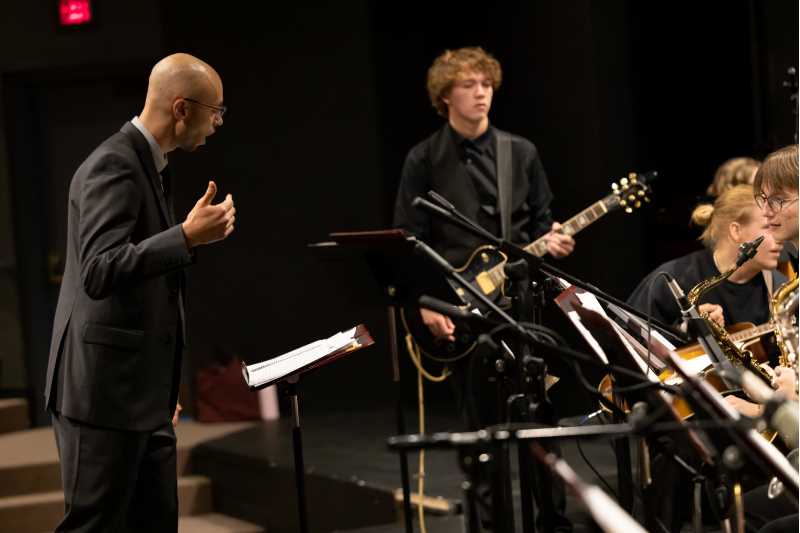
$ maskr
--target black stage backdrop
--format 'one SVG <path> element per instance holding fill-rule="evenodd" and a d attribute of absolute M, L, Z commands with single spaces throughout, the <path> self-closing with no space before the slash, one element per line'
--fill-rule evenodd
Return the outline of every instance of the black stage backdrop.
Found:
<path fill-rule="evenodd" d="M 27 175 L 46 174 L 22 144 L 44 140 L 50 128 L 42 94 L 75 78 L 75 70 L 91 72 L 81 82 L 130 67 L 140 79 L 138 89 L 143 102 L 146 67 L 165 54 L 185 50 L 216 66 L 225 84 L 226 124 L 195 154 L 177 153 L 171 158 L 178 177 L 176 211 L 186 213 L 211 178 L 237 201 L 237 230 L 227 242 L 202 249 L 189 281 L 189 335 L 193 369 L 208 364 L 221 354 L 233 354 L 253 362 L 364 321 L 373 332 L 378 343 L 310 376 L 304 384 L 304 404 L 325 409 L 386 402 L 392 399 L 386 315 L 367 270 L 319 260 L 305 245 L 325 239 L 329 232 L 388 228 L 403 158 L 408 149 L 442 123 L 428 103 L 424 86 L 427 67 L 443 49 L 477 44 L 494 53 L 504 66 L 504 84 L 495 96 L 492 119 L 496 125 L 532 139 L 539 148 L 556 197 L 552 209 L 563 220 L 610 192 L 610 183 L 631 171 L 659 170 L 653 203 L 640 213 L 610 215 L 578 236 L 576 253 L 557 265 L 621 298 L 656 264 L 697 247 L 696 232 L 688 226 L 688 213 L 722 160 L 739 155 L 759 156 L 791 142 L 795 124 L 786 90 L 781 87 L 788 66 L 797 66 L 797 3 L 789 1 L 669 2 L 518 1 L 514 2 L 319 2 L 206 4 L 177 0 L 128 5 L 103 3 L 93 28 L 73 31 L 32 31 L 44 8 L 15 6 L 27 15 L 0 35 L 0 48 L 40 49 L 46 56 L 3 56 L 5 172 L 13 192 L 17 271 L 35 273 L 19 277 L 20 315 L 25 328 L 29 387 L 38 400 L 47 353 L 40 340 L 49 337 L 52 301 L 42 296 L 49 241 L 64 216 L 59 199 L 75 166 L 99 140 L 94 133 L 65 140 L 74 148 L 74 163 L 61 156 L 54 190 L 27 187 Z M 74 111 L 109 124 L 122 123 L 141 110 L 129 86 L 124 107 L 93 99 Z M 563 382 L 554 389 L 566 415 L 590 409 L 588 398 L 562 368 Z M 24 222 L 42 194 L 51 196 L 41 224 Z M 412 398 L 416 379 L 402 351 L 405 392 Z M 42 130 L 21 127 L 14 121 L 36 116 Z M 432 401 L 447 398 L 447 387 L 429 387 Z M 565 327 L 555 308 L 549 309 L 547 323 Z"/>

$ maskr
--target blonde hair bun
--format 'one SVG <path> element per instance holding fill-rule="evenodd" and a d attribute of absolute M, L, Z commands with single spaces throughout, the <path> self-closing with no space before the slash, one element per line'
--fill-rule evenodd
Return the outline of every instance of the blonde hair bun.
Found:
<path fill-rule="evenodd" d="M 703 227 L 708 226 L 713 216 L 715 209 L 713 205 L 708 203 L 703 204 L 699 204 L 693 211 L 691 215 L 691 220 L 695 225 Z"/>

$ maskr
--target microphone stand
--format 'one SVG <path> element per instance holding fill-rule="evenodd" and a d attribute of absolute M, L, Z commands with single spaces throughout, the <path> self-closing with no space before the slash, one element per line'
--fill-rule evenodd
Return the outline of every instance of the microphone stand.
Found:
<path fill-rule="evenodd" d="M 600 299 L 619 307 L 670 336 L 688 342 L 688 338 L 682 333 L 656 319 L 651 317 L 589 283 L 579 279 L 559 269 L 548 263 L 541 258 L 528 252 L 519 246 L 495 236 L 461 213 L 453 206 L 433 191 L 429 191 L 429 195 L 445 206 L 437 205 L 421 197 L 415 198 L 411 205 L 426 210 L 431 214 L 449 223 L 454 224 L 494 246 L 510 258 L 525 260 L 533 276 L 539 271 L 549 276 L 563 279 L 573 285 L 590 292 Z"/>
<path fill-rule="evenodd" d="M 730 380 L 730 376 L 735 375 L 735 368 L 729 360 L 707 320 L 700 315 L 694 303 L 689 302 L 681 287 L 673 277 L 667 274 L 669 280 L 667 284 L 681 309 L 681 313 L 690 330 L 694 332 L 699 343 L 721 371 L 719 375 L 729 390 L 735 388 L 735 384 Z M 752 241 L 741 244 L 735 266 L 722 277 L 727 278 L 731 273 L 740 267 L 754 256 L 764 237 L 760 236 Z"/>
<path fill-rule="evenodd" d="M 458 226 L 492 244 L 509 257 L 526 260 L 530 271 L 538 270 L 552 276 L 561 278 L 594 294 L 601 299 L 618 306 L 643 320 L 648 321 L 647 316 L 595 287 L 571 276 L 548 264 L 540 258 L 515 245 L 493 235 L 460 213 L 451 204 L 433 192 L 429 194 L 442 205 L 436 205 L 420 197 L 414 200 L 413 205 L 426 210 L 435 216 Z M 743 434 L 734 430 L 731 434 L 737 444 L 742 444 L 761 465 L 767 464 L 775 471 L 785 484 L 796 495 L 798 491 L 798 475 L 792 468 L 786 469 L 789 464 L 770 443 L 766 442 L 755 430 L 751 429 Z M 716 391 L 709 392 L 710 385 L 693 376 L 683 375 L 685 382 L 689 383 L 695 393 L 695 397 L 701 397 L 706 402 L 710 403 L 717 415 L 729 419 L 738 420 L 738 413 L 731 414 L 732 409 L 723 400 L 720 407 L 719 396 L 710 398 Z M 725 371 L 730 371 L 733 367 L 725 356 L 719 357 L 722 351 L 717 340 L 700 329 L 707 353 L 713 353 Z M 500 309 L 458 274 L 458 284 L 495 312 Z M 652 324 L 662 331 L 675 335 L 673 330 L 660 322 L 649 319 Z M 515 333 L 523 335 L 527 333 L 518 326 L 511 328 Z M 672 362 L 672 357 L 667 357 L 677 370 L 682 361 Z M 504 320 L 509 321 L 510 317 L 504 313 L 498 313 Z M 760 242 L 758 238 L 752 251 L 753 253 Z M 693 320 L 694 324 L 698 325 L 699 321 Z"/>
<path fill-rule="evenodd" d="M 495 443 L 493 447 L 494 465 L 491 476 L 492 494 L 492 515 L 493 525 L 496 530 L 510 532 L 514 531 L 513 520 L 513 506 L 511 500 L 511 494 L 510 465 L 508 455 L 507 443 Z M 485 305 L 495 313 L 519 335 L 523 337 L 528 336 L 526 330 L 515 320 L 471 284 L 445 259 L 423 241 L 413 238 L 415 245 L 415 251 L 429 259 L 431 263 L 441 270 L 446 277 L 454 281 L 474 298 Z M 502 380 L 505 376 L 505 363 L 498 362 L 495 367 L 498 377 L 498 398 L 502 386 Z M 472 503 L 468 502 L 467 507 L 471 508 Z M 525 529 L 526 533 L 534 531 Z M 499 409 L 501 404 L 498 399 Z"/>
<path fill-rule="evenodd" d="M 524 398 L 523 414 L 531 407 L 536 410 L 545 404 L 546 392 L 544 381 L 545 362 L 540 358 L 533 356 L 530 351 L 530 346 L 552 351 L 595 364 L 604 365 L 588 356 L 563 347 L 546 344 L 510 316 L 471 284 L 442 257 L 422 241 L 414 238 L 416 252 L 426 257 L 450 279 L 455 282 L 473 297 L 495 313 L 501 319 L 500 324 L 507 325 L 506 331 L 514 335 L 519 342 L 515 360 L 522 370 L 520 377 L 525 393 L 512 397 L 512 401 L 518 398 Z M 492 443 L 495 452 L 496 464 L 493 474 L 493 486 L 492 513 L 496 531 L 513 531 L 513 508 L 510 504 L 510 477 L 506 475 L 508 460 L 508 442 L 495 439 Z M 525 487 L 530 488 L 530 468 L 522 468 L 530 465 L 530 460 L 520 447 L 519 453 L 521 458 L 520 477 L 524 531 L 534 531 L 532 500 L 529 494 L 525 494 Z M 422 296 L 419 303 L 436 311 L 460 318 L 467 314 L 470 321 L 497 326 L 498 321 L 464 311 L 434 298 Z M 516 286 L 525 293 L 527 284 L 517 280 Z M 535 400 L 531 406 L 527 400 L 531 389 Z M 505 364 L 505 360 L 499 360 L 497 368 Z M 514 277 L 521 272 L 510 272 Z M 539 261 L 535 256 L 529 256 Z"/>

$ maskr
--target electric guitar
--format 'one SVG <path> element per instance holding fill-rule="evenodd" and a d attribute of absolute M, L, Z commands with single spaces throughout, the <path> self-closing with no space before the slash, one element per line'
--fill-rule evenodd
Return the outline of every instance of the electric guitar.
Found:
<path fill-rule="evenodd" d="M 640 175 L 632 173 L 611 185 L 612 193 L 583 210 L 562 224 L 561 233 L 572 236 L 576 234 L 609 213 L 618 209 L 631 213 L 649 201 L 650 189 L 649 185 L 658 175 L 653 171 Z M 475 345 L 475 337 L 466 324 L 456 324 L 455 341 L 435 338 L 422 320 L 418 308 L 406 307 L 401 310 L 401 318 L 407 331 L 414 339 L 422 351 L 433 358 L 445 361 L 457 359 L 471 351 Z M 506 255 L 493 246 L 487 245 L 476 249 L 465 264 L 456 270 L 469 282 L 490 300 L 499 304 L 506 300 L 504 292 L 506 278 L 504 267 L 508 259 Z M 448 280 L 462 301 L 463 306 L 470 311 L 487 312 L 486 306 L 473 298 L 471 294 L 452 281 Z M 541 258 L 547 253 L 547 239 L 543 236 L 524 247 L 526 251 Z"/>

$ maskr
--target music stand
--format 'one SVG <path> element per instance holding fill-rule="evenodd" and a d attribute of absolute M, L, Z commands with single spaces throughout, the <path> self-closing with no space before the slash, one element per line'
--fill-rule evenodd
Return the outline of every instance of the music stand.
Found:
<path fill-rule="evenodd" d="M 386 306 L 393 380 L 396 397 L 396 422 L 398 434 L 406 434 L 406 426 L 403 413 L 396 322 L 396 308 L 405 305 L 417 305 L 418 294 L 426 294 L 456 304 L 460 301 L 457 294 L 437 269 L 415 252 L 416 240 L 404 231 L 398 229 L 357 232 L 334 232 L 329 235 L 330 241 L 308 245 L 324 260 L 353 260 L 367 264 L 379 289 L 372 291 L 371 296 L 377 305 Z M 405 451 L 400 451 L 400 461 L 405 529 L 407 533 L 413 532 L 407 455 Z"/>
<path fill-rule="evenodd" d="M 301 375 L 319 368 L 362 348 L 370 346 L 375 343 L 365 325 L 358 325 L 355 329 L 352 343 L 342 348 L 320 356 L 279 376 L 254 386 L 250 385 L 250 390 L 254 391 L 283 382 L 287 384 L 287 392 L 292 408 L 292 431 L 293 451 L 299 525 L 299 533 L 308 533 L 307 505 L 305 495 L 305 474 L 300 413 L 299 406 L 299 393 L 298 386 Z M 245 371 L 245 381 L 249 384 L 246 372 L 247 365 L 241 363 Z"/>

